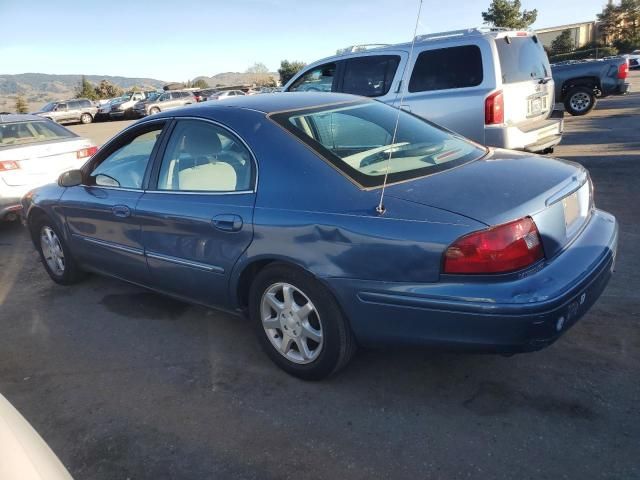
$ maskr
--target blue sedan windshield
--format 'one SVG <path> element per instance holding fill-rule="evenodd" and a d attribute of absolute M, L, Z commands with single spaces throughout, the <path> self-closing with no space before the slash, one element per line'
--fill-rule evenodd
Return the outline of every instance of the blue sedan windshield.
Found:
<path fill-rule="evenodd" d="M 457 136 L 406 112 L 401 111 L 398 119 L 398 110 L 378 102 L 358 102 L 275 114 L 272 118 L 313 148 L 322 156 L 363 187 L 376 187 L 382 185 L 387 171 L 389 183 L 415 178 L 437 172 L 481 157 L 486 153 L 485 149 L 461 137 Z M 398 126 L 395 142 L 392 135 L 397 120 Z"/>

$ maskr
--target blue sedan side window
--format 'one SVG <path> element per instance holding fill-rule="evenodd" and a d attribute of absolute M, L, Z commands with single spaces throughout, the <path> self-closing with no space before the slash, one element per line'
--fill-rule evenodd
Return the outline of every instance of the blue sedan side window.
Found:
<path fill-rule="evenodd" d="M 162 126 L 158 128 L 133 138 L 132 141 L 117 150 L 110 155 L 101 163 L 97 167 L 91 174 L 97 186 L 116 186 L 124 188 L 141 189 L 145 171 L 155 144 L 161 132 Z"/>
<path fill-rule="evenodd" d="M 197 120 L 181 120 L 176 126 L 167 145 L 160 170 L 158 190 L 223 192 L 246 191 L 251 189 L 252 177 L 252 166 L 251 155 L 244 145 L 229 132 L 211 123 Z"/>

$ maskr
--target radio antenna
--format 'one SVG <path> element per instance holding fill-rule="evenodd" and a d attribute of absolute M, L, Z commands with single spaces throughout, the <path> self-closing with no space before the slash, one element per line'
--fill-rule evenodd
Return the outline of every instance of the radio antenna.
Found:
<path fill-rule="evenodd" d="M 385 214 L 385 208 L 383 203 L 391 160 L 393 152 L 393 145 L 395 145 L 401 112 L 401 107 L 404 100 L 405 90 L 406 85 L 405 76 L 412 59 L 422 7 L 423 0 L 420 0 L 419 2 L 416 20 L 410 49 L 409 56 L 404 66 L 398 90 L 394 102 L 398 101 L 398 96 L 400 96 L 400 100 L 397 106 L 398 110 L 389 151 L 389 155 L 387 160 L 384 178 L 379 203 L 375 210 L 380 215 Z"/>

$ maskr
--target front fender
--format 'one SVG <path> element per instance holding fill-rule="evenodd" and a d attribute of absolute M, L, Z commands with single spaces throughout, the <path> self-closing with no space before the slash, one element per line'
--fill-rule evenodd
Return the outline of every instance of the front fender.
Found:
<path fill-rule="evenodd" d="M 59 207 L 59 201 L 66 189 L 56 184 L 49 184 L 36 188 L 27 193 L 22 199 L 22 214 L 24 222 L 30 227 L 30 223 L 35 213 L 40 212 L 48 216 L 54 222 L 67 241 L 69 240 L 67 230 L 64 225 L 64 215 L 62 211 Z"/>

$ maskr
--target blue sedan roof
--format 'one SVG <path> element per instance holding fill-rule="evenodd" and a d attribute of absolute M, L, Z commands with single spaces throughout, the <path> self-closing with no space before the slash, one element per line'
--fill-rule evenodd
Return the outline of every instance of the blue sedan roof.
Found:
<path fill-rule="evenodd" d="M 218 107 L 232 107 L 249 109 L 259 111 L 267 114 L 275 112 L 308 108 L 327 104 L 349 102 L 358 100 L 365 101 L 370 101 L 369 99 L 353 95 L 337 93 L 307 92 L 289 92 L 285 93 L 260 94 L 256 95 L 240 96 L 217 101 L 209 101 L 198 104 L 197 108 Z"/>

